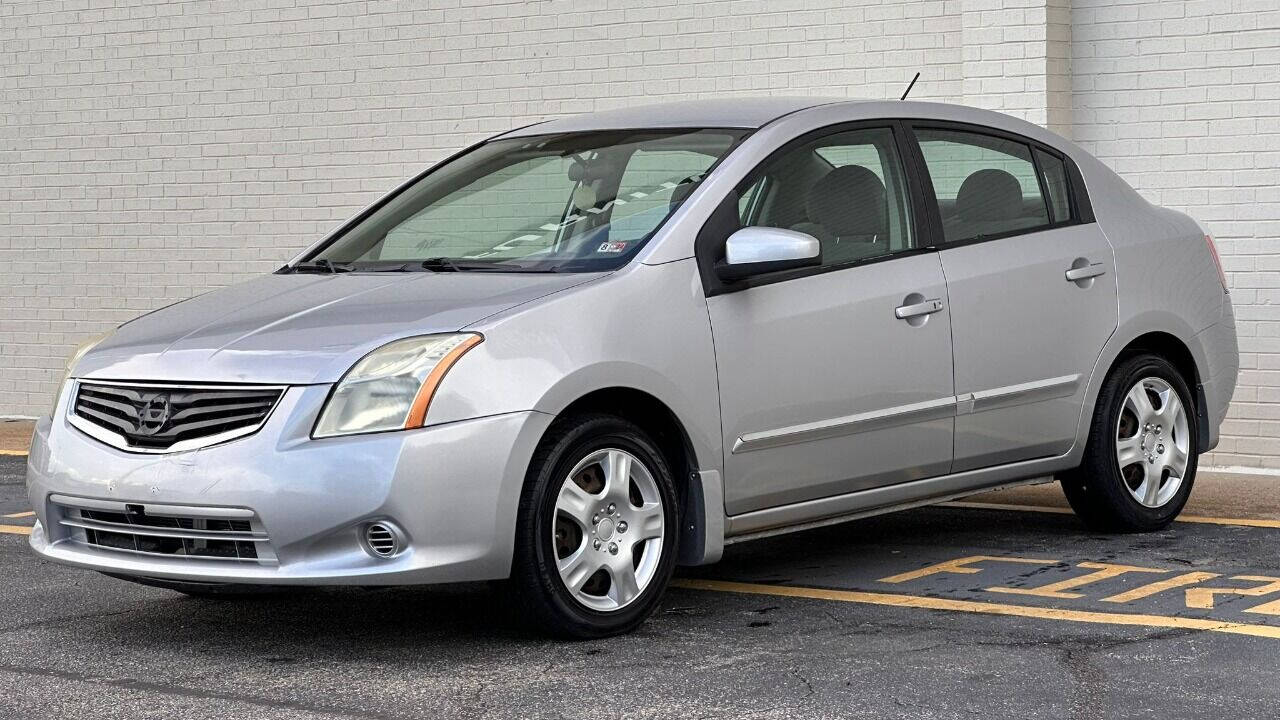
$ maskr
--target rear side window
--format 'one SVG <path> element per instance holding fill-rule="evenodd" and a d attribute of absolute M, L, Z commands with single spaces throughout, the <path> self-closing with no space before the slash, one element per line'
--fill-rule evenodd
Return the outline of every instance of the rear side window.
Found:
<path fill-rule="evenodd" d="M 1026 232 L 1052 224 L 1048 203 L 1042 192 L 1031 148 L 1023 143 L 976 133 L 943 129 L 917 128 L 916 134 L 934 189 L 942 219 L 945 242 L 954 242 Z M 1065 192 L 1065 175 L 1059 160 L 1059 170 Z"/>

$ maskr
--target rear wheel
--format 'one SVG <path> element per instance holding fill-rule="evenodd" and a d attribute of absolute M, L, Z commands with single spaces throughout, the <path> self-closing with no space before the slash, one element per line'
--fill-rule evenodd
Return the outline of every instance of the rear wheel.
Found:
<path fill-rule="evenodd" d="M 620 418 L 604 415 L 589 415 L 561 421 L 536 453 L 522 497 L 512 578 L 533 621 L 557 634 L 578 638 L 594 638 L 626 632 L 637 626 L 655 609 L 673 571 L 679 523 L 674 481 L 667 462 L 650 438 L 637 426 Z"/>
<path fill-rule="evenodd" d="M 1082 466 L 1060 478 L 1065 494 L 1076 513 L 1089 524 L 1106 529 L 1145 531 L 1164 528 L 1180 513 L 1192 490 L 1197 464 L 1196 442 L 1197 430 L 1193 401 L 1185 380 L 1167 360 L 1151 354 L 1139 354 L 1126 359 L 1110 374 L 1099 395 Z"/>

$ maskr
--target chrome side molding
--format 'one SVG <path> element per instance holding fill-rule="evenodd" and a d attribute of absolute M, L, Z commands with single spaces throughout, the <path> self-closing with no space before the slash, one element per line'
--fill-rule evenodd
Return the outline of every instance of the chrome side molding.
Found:
<path fill-rule="evenodd" d="M 906 424 L 946 418 L 1074 395 L 1079 390 L 1082 378 L 1079 373 L 928 401 L 890 407 L 878 410 L 762 431 L 746 433 L 737 438 L 731 450 L 734 454 L 867 432 Z"/>
<path fill-rule="evenodd" d="M 733 454 L 859 433 L 916 422 L 952 417 L 955 413 L 955 396 L 936 400 L 905 405 L 771 430 L 744 434 L 736 440 L 732 449 Z"/>

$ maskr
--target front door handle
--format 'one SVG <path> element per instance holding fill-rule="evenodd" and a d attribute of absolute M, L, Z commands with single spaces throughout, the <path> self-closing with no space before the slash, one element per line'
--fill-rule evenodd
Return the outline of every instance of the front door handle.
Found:
<path fill-rule="evenodd" d="M 924 316 L 941 311 L 944 305 L 941 299 L 930 299 L 900 306 L 895 309 L 895 316 L 899 319 L 904 320 Z"/>
<path fill-rule="evenodd" d="M 1072 267 L 1065 272 L 1065 279 L 1070 282 L 1077 282 L 1097 277 L 1105 274 L 1106 270 L 1105 266 L 1101 263 L 1093 263 L 1079 267 Z"/>

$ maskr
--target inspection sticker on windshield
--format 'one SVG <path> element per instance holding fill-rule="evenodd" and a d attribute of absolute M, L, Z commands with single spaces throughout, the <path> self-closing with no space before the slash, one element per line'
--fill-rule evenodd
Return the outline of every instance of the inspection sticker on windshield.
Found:
<path fill-rule="evenodd" d="M 598 253 L 620 253 L 626 250 L 629 243 L 625 241 L 612 241 L 601 243 L 597 250 Z"/>

